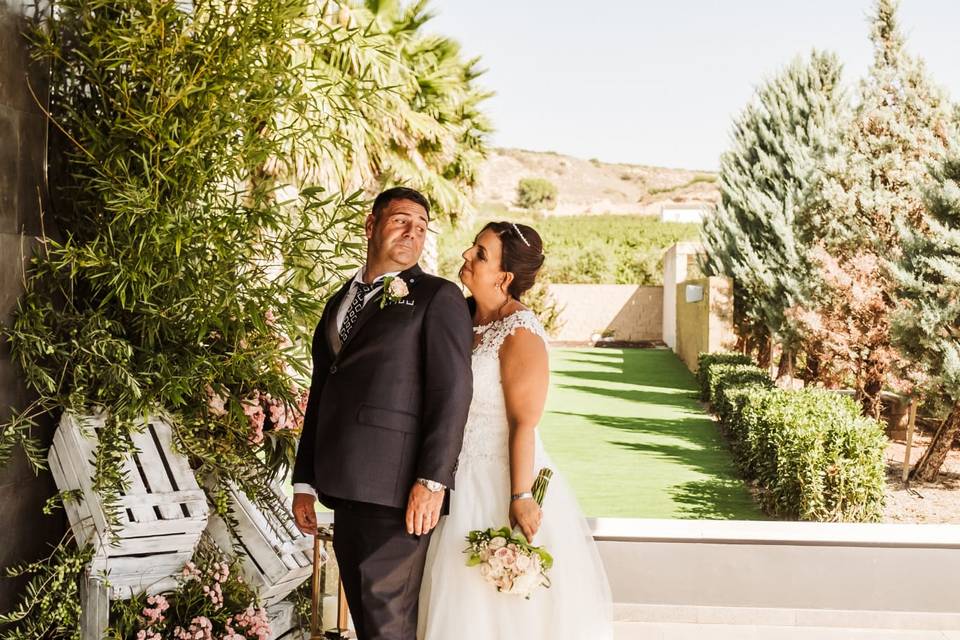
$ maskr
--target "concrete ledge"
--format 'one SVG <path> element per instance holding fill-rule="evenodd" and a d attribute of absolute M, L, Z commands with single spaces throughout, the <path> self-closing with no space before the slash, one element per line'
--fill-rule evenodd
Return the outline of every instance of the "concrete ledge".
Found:
<path fill-rule="evenodd" d="M 587 521 L 597 541 L 746 544 L 813 546 L 893 547 L 960 549 L 960 525 L 942 524 L 921 525 L 911 524 L 827 523 L 768 521 L 723 521 L 591 518 Z"/>
<path fill-rule="evenodd" d="M 913 630 L 960 630 L 960 614 L 812 609 L 761 608 L 753 607 L 712 607 L 702 606 L 615 604 L 614 619 L 618 622 L 642 622 L 793 627 L 814 627 Z"/>
<path fill-rule="evenodd" d="M 860 524 L 773 522 L 601 519 L 589 520 L 609 579 L 613 597 L 622 612 L 633 611 L 635 616 L 653 616 L 657 622 L 752 624 L 930 629 L 960 629 L 960 599 L 956 594 L 955 578 L 960 572 L 960 525 Z"/>

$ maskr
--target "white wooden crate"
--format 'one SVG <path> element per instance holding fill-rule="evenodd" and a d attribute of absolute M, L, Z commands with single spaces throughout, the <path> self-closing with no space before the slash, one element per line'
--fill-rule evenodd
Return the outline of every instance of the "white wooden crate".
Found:
<path fill-rule="evenodd" d="M 244 579 L 257 590 L 264 605 L 276 604 L 313 574 L 313 537 L 302 534 L 296 527 L 290 514 L 292 502 L 283 492 L 282 487 L 275 485 L 271 487 L 288 516 L 280 517 L 274 513 L 262 510 L 239 489 L 231 489 L 230 509 L 237 522 L 237 541 L 244 551 L 241 557 L 241 562 Z M 217 544 L 225 550 L 233 547 L 234 541 L 226 524 L 221 518 L 213 514 L 208 525 L 208 532 Z"/>
<path fill-rule="evenodd" d="M 92 574 L 106 574 L 111 590 L 110 599 L 127 598 L 145 591 L 155 593 L 173 585 L 173 578 L 191 558 L 209 518 L 205 494 L 199 487 L 186 458 L 173 450 L 171 426 L 159 418 L 151 418 L 130 436 L 138 451 L 124 460 L 124 469 L 130 485 L 119 501 L 120 524 L 110 531 L 101 498 L 92 486 L 93 461 L 97 444 L 97 431 L 103 426 L 106 416 L 101 414 L 82 418 L 65 412 L 55 434 L 48 458 L 52 474 L 59 490 L 80 490 L 80 501 L 66 501 L 65 507 L 74 535 L 80 544 L 90 543 L 94 548 L 94 557 L 89 568 Z"/>

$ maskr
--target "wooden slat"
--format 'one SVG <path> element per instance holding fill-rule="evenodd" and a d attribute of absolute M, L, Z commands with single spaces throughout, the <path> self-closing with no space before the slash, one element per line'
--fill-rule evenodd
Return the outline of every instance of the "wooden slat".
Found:
<path fill-rule="evenodd" d="M 279 554 L 300 555 L 307 551 L 312 550 L 313 543 L 310 537 L 303 536 L 298 538 L 277 543 L 274 548 Z"/>
<path fill-rule="evenodd" d="M 164 535 L 180 533 L 195 533 L 198 537 L 206 527 L 207 519 L 191 518 L 182 518 L 178 520 L 159 520 L 148 523 L 130 523 L 120 533 L 120 537 L 142 537 L 156 535 Z"/>
<path fill-rule="evenodd" d="M 163 451 L 159 450 L 151 431 L 157 427 L 148 423 L 142 431 L 138 430 L 132 432 L 131 437 L 138 450 L 136 457 L 150 488 L 149 492 L 156 497 L 156 507 L 163 519 L 170 520 L 184 517 L 184 513 L 178 504 L 171 504 L 165 495 L 179 490 L 179 484 L 175 489 L 164 463 L 166 457 Z"/>
<path fill-rule="evenodd" d="M 67 428 L 58 428 L 54 435 L 54 443 L 63 468 L 68 486 L 59 489 L 80 490 L 82 498 L 81 514 L 85 513 L 91 518 L 100 537 L 105 536 L 108 529 L 106 519 L 101 506 L 99 494 L 93 489 L 91 476 L 92 470 L 88 455 L 93 451 L 86 438 L 82 437 L 74 424 L 67 422 Z"/>
<path fill-rule="evenodd" d="M 238 502 L 263 534 L 264 540 L 271 545 L 285 567 L 289 570 L 295 571 L 300 568 L 312 565 L 312 538 L 308 537 L 296 530 L 290 533 L 284 520 L 278 517 L 272 512 L 265 512 L 261 510 L 241 492 L 237 492 Z M 271 487 L 284 506 L 292 506 L 292 502 L 286 499 L 281 486 L 277 484 Z"/>
<path fill-rule="evenodd" d="M 201 490 L 195 476 L 186 457 L 176 452 L 173 441 L 173 427 L 164 421 L 157 418 L 149 420 L 156 436 L 166 453 L 165 457 L 177 486 L 181 490 Z M 204 495 L 200 500 L 190 501 L 184 503 L 191 517 L 208 517 L 208 506 Z"/>
<path fill-rule="evenodd" d="M 200 489 L 199 485 L 186 457 L 176 452 L 173 442 L 173 427 L 162 420 L 154 418 L 149 421 L 157 438 L 164 449 L 172 454 L 166 458 L 174 479 L 181 490 Z"/>
<path fill-rule="evenodd" d="M 193 533 L 133 538 L 120 538 L 110 546 L 109 553 L 110 557 L 118 557 L 139 554 L 155 554 L 155 555 L 193 551 L 197 545 L 198 537 Z"/>
<path fill-rule="evenodd" d="M 126 456 L 123 461 L 123 468 L 129 481 L 129 487 L 126 493 L 127 496 L 133 496 L 144 495 L 148 493 L 136 464 L 135 458 L 137 454 L 135 452 L 133 456 Z M 151 505 L 132 505 L 130 509 L 133 516 L 133 522 L 152 522 L 158 520 L 157 515 Z M 133 445 L 137 446 L 136 440 Z"/>
<path fill-rule="evenodd" d="M 79 501 L 74 499 L 63 500 L 63 505 L 75 537 L 79 545 L 83 546 L 95 538 L 96 534 L 96 529 L 93 519 L 88 510 L 83 510 L 87 502 L 81 498 Z M 48 465 L 58 487 L 65 487 L 69 484 L 66 480 L 66 474 L 56 449 L 51 446 L 48 457 Z"/>
<path fill-rule="evenodd" d="M 145 586 L 157 580 L 179 573 L 192 556 L 192 552 L 183 552 L 150 557 L 138 557 L 132 556 L 117 558 L 96 557 L 91 563 L 91 567 L 94 571 L 107 573 L 110 584 L 123 585 L 141 585 Z"/>
<path fill-rule="evenodd" d="M 186 517 L 179 509 L 179 505 L 184 502 L 192 500 L 198 500 L 204 498 L 203 492 L 198 491 L 173 491 L 161 494 L 133 494 L 121 496 L 118 503 L 126 507 L 148 506 L 152 508 L 153 505 L 162 506 L 177 506 L 177 517 L 182 519 Z"/>
<path fill-rule="evenodd" d="M 88 575 L 81 579 L 80 590 L 81 611 L 79 623 L 81 640 L 101 640 L 105 637 L 109 622 L 109 591 L 103 580 L 98 577 Z"/>
<path fill-rule="evenodd" d="M 296 621 L 295 608 L 292 602 L 280 601 L 267 607 L 267 612 L 271 635 L 271 638 L 275 639 L 280 638 L 289 632 L 294 626 Z"/>
<path fill-rule="evenodd" d="M 125 600 L 144 593 L 148 595 L 154 595 L 175 590 L 177 589 L 178 583 L 176 578 L 167 576 L 149 583 L 135 583 L 121 586 L 115 585 L 111 585 L 111 591 L 110 596 L 112 600 Z"/>
<path fill-rule="evenodd" d="M 267 584 L 273 584 L 289 570 L 273 549 L 272 541 L 267 538 L 267 533 L 262 530 L 250 517 L 249 511 L 241 507 L 234 510 L 237 520 L 237 531 L 240 536 L 245 547 L 261 569 L 264 578 Z"/>

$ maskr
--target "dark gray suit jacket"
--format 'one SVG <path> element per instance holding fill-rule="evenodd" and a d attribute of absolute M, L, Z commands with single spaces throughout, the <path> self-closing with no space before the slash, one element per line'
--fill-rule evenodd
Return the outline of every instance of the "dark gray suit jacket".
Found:
<path fill-rule="evenodd" d="M 410 293 L 400 301 L 379 308 L 382 289 L 364 307 L 346 342 L 340 346 L 335 320 L 338 309 L 353 280 L 348 281 L 327 303 L 313 338 L 313 376 L 292 481 L 314 485 L 322 501 L 333 507 L 337 499 L 404 508 L 416 477 L 438 481 L 453 490 L 456 463 L 462 444 L 463 430 L 472 397 L 471 353 L 473 340 L 472 323 L 464 296 L 452 282 L 426 274 L 416 265 L 398 275 L 405 281 Z"/>

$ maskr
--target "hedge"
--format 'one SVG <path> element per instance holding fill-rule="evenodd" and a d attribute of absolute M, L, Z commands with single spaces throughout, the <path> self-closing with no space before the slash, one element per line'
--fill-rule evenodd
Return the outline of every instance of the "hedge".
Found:
<path fill-rule="evenodd" d="M 881 423 L 860 415 L 860 408 L 853 399 L 822 389 L 784 390 L 775 388 L 766 372 L 743 361 L 739 354 L 701 354 L 698 377 L 701 381 L 701 393 L 711 401 L 730 437 L 735 459 L 747 478 L 755 479 L 762 490 L 762 503 L 767 512 L 778 517 L 818 521 L 877 521 L 882 517 L 885 485 L 884 452 L 886 440 Z"/>
<path fill-rule="evenodd" d="M 719 352 L 714 353 L 700 353 L 698 357 L 698 368 L 696 374 L 702 400 L 707 401 L 711 401 L 711 386 L 709 381 L 710 371 L 714 365 L 753 365 L 752 360 L 747 356 L 739 353 Z"/>

